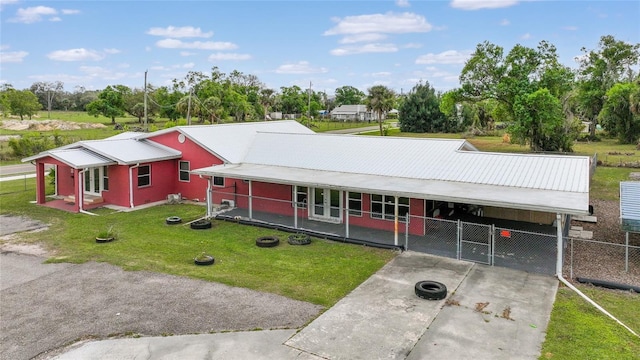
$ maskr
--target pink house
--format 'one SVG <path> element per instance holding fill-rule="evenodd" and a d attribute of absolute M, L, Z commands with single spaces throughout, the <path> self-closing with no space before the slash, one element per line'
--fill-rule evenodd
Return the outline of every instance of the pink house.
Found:
<path fill-rule="evenodd" d="M 355 226 L 393 232 L 396 238 L 407 227 L 408 233 L 422 235 L 428 232 L 427 218 L 446 217 L 454 213 L 543 224 L 563 224 L 566 215 L 583 215 L 589 212 L 590 157 L 579 156 L 489 153 L 479 151 L 465 140 L 361 136 L 314 133 L 297 121 L 280 121 L 194 126 L 181 126 L 143 134 L 125 133 L 103 140 L 83 141 L 23 159 L 37 165 L 37 204 L 45 204 L 45 164 L 56 165 L 56 195 L 68 202 L 73 202 L 75 211 L 83 211 L 92 201 L 132 208 L 145 204 L 165 201 L 170 194 L 180 194 L 181 198 L 207 203 L 206 215 L 215 216 L 221 202 L 243 211 L 249 219 L 260 212 L 294 219 L 294 227 L 299 227 L 298 221 L 334 224 L 346 227 Z"/>

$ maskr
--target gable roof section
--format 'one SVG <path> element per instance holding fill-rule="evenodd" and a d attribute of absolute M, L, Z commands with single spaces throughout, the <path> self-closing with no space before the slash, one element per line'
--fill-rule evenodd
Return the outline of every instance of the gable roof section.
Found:
<path fill-rule="evenodd" d="M 620 182 L 620 217 L 622 228 L 624 231 L 640 233 L 640 182 L 636 181 L 627 181 L 623 182 Z"/>
<path fill-rule="evenodd" d="M 130 165 L 145 162 L 158 161 L 179 158 L 181 157 L 181 152 L 153 142 L 131 138 L 81 141 L 55 149 L 42 152 L 33 156 L 21 160 L 25 162 L 36 160 L 48 156 L 58 159 L 75 168 L 95 166 L 101 166 L 113 164 Z"/>
<path fill-rule="evenodd" d="M 312 130 L 294 120 L 236 123 L 213 125 L 179 126 L 178 127 L 165 129 L 144 136 L 152 141 L 154 136 L 168 133 L 174 131 L 178 131 L 193 141 L 201 147 L 227 163 L 236 163 L 242 161 L 255 136 L 259 132 L 278 132 L 296 134 L 315 134 Z"/>
<path fill-rule="evenodd" d="M 318 187 L 329 187 L 354 191 L 369 192 L 455 202 L 466 202 L 481 205 L 575 214 L 587 213 L 589 198 L 589 158 L 580 156 L 537 155 L 479 152 L 464 140 L 397 138 L 318 134 L 312 135 L 294 134 L 258 133 L 250 149 L 241 163 L 231 166 L 215 166 L 193 171 L 198 174 L 224 176 L 306 185 L 311 184 Z"/>
<path fill-rule="evenodd" d="M 366 105 L 359 104 L 361 105 L 341 105 L 338 107 L 334 108 L 331 112 L 332 115 L 354 115 L 358 113 L 368 113 Z"/>

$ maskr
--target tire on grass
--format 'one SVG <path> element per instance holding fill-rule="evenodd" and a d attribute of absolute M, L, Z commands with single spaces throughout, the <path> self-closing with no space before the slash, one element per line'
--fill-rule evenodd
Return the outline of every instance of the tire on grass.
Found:
<path fill-rule="evenodd" d="M 415 284 L 415 292 L 417 296 L 424 299 L 433 300 L 439 300 L 444 299 L 447 295 L 447 290 L 446 286 L 442 283 L 434 281 L 427 281 L 420 281 Z"/>
<path fill-rule="evenodd" d="M 274 236 L 264 236 L 256 239 L 256 246 L 266 248 L 278 246 L 280 241 L 278 237 Z"/>
<path fill-rule="evenodd" d="M 167 223 L 165 224 L 172 225 L 179 224 L 183 221 L 182 220 L 180 217 L 176 216 L 170 216 L 172 217 L 167 217 L 165 221 Z"/>
<path fill-rule="evenodd" d="M 191 229 L 201 230 L 202 229 L 208 229 L 212 228 L 212 224 L 211 220 L 203 219 L 192 222 L 190 225 Z"/>

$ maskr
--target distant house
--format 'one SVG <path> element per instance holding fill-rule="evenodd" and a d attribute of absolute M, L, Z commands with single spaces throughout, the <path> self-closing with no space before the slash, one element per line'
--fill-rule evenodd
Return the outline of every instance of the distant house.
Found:
<path fill-rule="evenodd" d="M 330 113 L 332 120 L 345 121 L 368 121 L 372 120 L 374 115 L 368 110 L 366 105 L 341 105 L 341 106 L 334 108 Z"/>

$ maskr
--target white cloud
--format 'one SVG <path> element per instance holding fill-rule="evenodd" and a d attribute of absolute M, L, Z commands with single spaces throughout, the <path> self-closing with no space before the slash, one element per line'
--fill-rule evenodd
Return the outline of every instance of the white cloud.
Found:
<path fill-rule="evenodd" d="M 510 25 L 510 21 L 507 19 L 503 19 L 502 21 L 501 19 L 500 25 L 502 26 L 506 26 Z"/>
<path fill-rule="evenodd" d="M 576 26 L 564 26 L 563 29 L 569 31 L 577 31 L 578 29 L 578 27 Z"/>
<path fill-rule="evenodd" d="M 301 61 L 291 64 L 285 64 L 278 67 L 275 72 L 279 74 L 304 74 L 321 73 L 325 73 L 329 71 L 325 68 L 321 67 L 317 68 L 312 67 L 308 61 Z"/>
<path fill-rule="evenodd" d="M 247 54 L 229 53 L 223 53 L 217 52 L 219 53 L 211 54 L 208 58 L 209 61 L 214 61 L 235 60 L 239 61 L 242 60 L 247 60 L 251 59 L 251 55 Z"/>
<path fill-rule="evenodd" d="M 58 22 L 63 20 L 59 17 L 56 16 L 54 17 L 49 18 L 49 21 L 52 22 Z"/>
<path fill-rule="evenodd" d="M 102 67 L 96 66 L 81 66 L 79 69 L 81 72 L 93 78 L 99 78 L 105 80 L 116 80 L 124 78 L 128 75 L 123 72 L 116 72 L 110 69 Z"/>
<path fill-rule="evenodd" d="M 389 53 L 398 51 L 398 47 L 393 44 L 366 44 L 362 46 L 341 47 L 341 48 L 332 49 L 329 53 L 335 56 L 342 56 L 355 54 L 368 53 Z"/>
<path fill-rule="evenodd" d="M 468 10 L 491 9 L 509 7 L 517 4 L 519 2 L 516 0 L 452 0 L 450 4 L 451 7 L 464 10 Z"/>
<path fill-rule="evenodd" d="M 105 53 L 110 54 L 117 54 L 121 52 L 119 49 L 111 48 L 105 48 L 104 51 Z"/>
<path fill-rule="evenodd" d="M 529 33 L 524 33 L 526 34 L 523 34 L 520 38 L 524 40 L 530 39 L 533 36 Z"/>
<path fill-rule="evenodd" d="M 54 51 L 46 55 L 50 60 L 62 61 L 82 61 L 89 60 L 96 61 L 100 60 L 104 58 L 104 56 L 93 50 L 81 48 L 76 48 L 78 49 L 60 50 Z"/>
<path fill-rule="evenodd" d="M 14 22 L 23 23 L 27 24 L 42 21 L 43 16 L 52 16 L 57 14 L 57 12 L 54 8 L 43 6 L 36 6 L 38 7 L 21 8 L 17 10 L 16 17 L 9 20 L 9 21 Z"/>
<path fill-rule="evenodd" d="M 80 10 L 70 9 L 63 9 L 61 10 L 62 14 L 66 15 L 70 15 L 79 14 L 80 12 Z"/>
<path fill-rule="evenodd" d="M 460 52 L 456 50 L 448 50 L 438 54 L 430 53 L 419 56 L 414 63 L 419 64 L 461 64 L 471 57 L 471 51 L 466 51 Z"/>
<path fill-rule="evenodd" d="M 17 63 L 22 62 L 24 58 L 28 55 L 28 52 L 24 51 L 16 51 L 10 52 L 0 51 L 0 64 L 5 63 Z"/>
<path fill-rule="evenodd" d="M 370 33 L 366 34 L 359 34 L 346 36 L 338 42 L 344 44 L 349 44 L 361 42 L 371 42 L 383 40 L 387 38 L 387 36 L 383 34 L 375 33 Z"/>
<path fill-rule="evenodd" d="M 411 6 L 408 0 L 396 0 L 396 5 L 399 7 L 409 7 Z"/>
<path fill-rule="evenodd" d="M 10 5 L 15 4 L 19 2 L 19 0 L 0 0 L 0 9 L 2 9 L 2 7 L 6 5 Z"/>
<path fill-rule="evenodd" d="M 184 49 L 216 50 L 232 50 L 237 48 L 237 45 L 230 42 L 219 42 L 207 41 L 203 42 L 199 41 L 189 42 L 184 42 L 180 40 L 174 39 L 167 39 L 159 40 L 155 45 L 161 48 Z"/>
<path fill-rule="evenodd" d="M 181 27 L 169 26 L 165 28 L 156 27 L 150 28 L 147 32 L 147 34 L 156 36 L 160 36 L 172 38 L 191 38 L 195 37 L 202 38 L 208 38 L 213 36 L 213 32 L 209 32 L 203 33 L 201 28 L 195 28 L 191 26 Z"/>
<path fill-rule="evenodd" d="M 400 14 L 389 12 L 385 14 L 373 14 L 367 15 L 349 16 L 342 18 L 335 18 L 336 26 L 324 32 L 324 35 L 370 34 L 373 33 L 392 33 L 396 34 L 409 33 L 428 32 L 432 29 L 432 25 L 428 23 L 424 17 L 420 15 L 412 13 L 404 13 Z"/>
<path fill-rule="evenodd" d="M 195 63 L 191 62 L 183 64 L 182 65 L 181 67 L 185 69 L 190 69 L 195 67 Z"/>
<path fill-rule="evenodd" d="M 392 73 L 390 72 L 378 72 L 374 73 L 369 74 L 373 77 L 387 77 L 392 75 Z"/>

